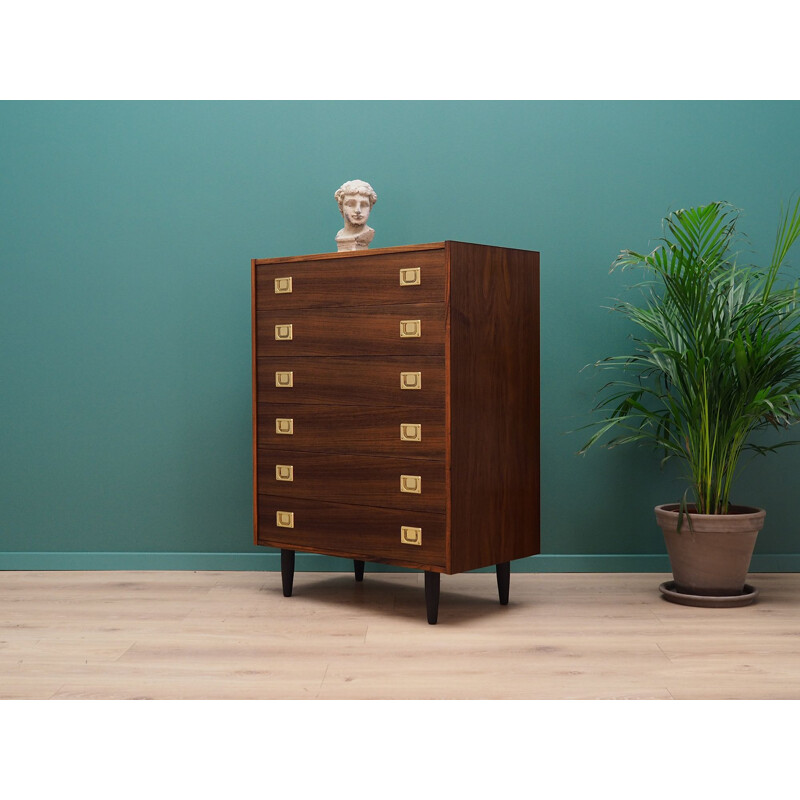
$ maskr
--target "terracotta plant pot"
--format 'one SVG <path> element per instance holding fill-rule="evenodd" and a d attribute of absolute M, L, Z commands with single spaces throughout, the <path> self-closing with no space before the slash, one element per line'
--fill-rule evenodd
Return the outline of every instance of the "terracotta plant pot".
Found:
<path fill-rule="evenodd" d="M 715 597 L 732 597 L 744 594 L 745 582 L 758 533 L 763 526 L 766 512 L 762 509 L 743 506 L 731 506 L 728 514 L 712 515 L 691 513 L 691 528 L 688 519 L 684 516 L 682 527 L 678 533 L 679 503 L 655 506 L 656 519 L 663 531 L 674 577 L 674 590 L 685 595 Z"/>

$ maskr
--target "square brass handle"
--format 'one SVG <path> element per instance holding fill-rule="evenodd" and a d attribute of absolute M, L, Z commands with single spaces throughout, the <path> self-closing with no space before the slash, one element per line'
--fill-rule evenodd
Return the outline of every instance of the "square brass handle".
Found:
<path fill-rule="evenodd" d="M 403 390 L 421 390 L 421 372 L 401 372 L 400 377 L 400 385 Z"/>
<path fill-rule="evenodd" d="M 293 324 L 279 324 L 275 326 L 275 341 L 281 341 L 292 340 L 293 336 Z"/>
<path fill-rule="evenodd" d="M 400 269 L 399 274 L 399 278 L 400 286 L 420 285 L 421 279 L 421 275 L 420 268 L 406 268 L 404 269 Z"/>
<path fill-rule="evenodd" d="M 292 277 L 274 278 L 274 290 L 276 294 L 285 293 L 292 293 Z"/>
<path fill-rule="evenodd" d="M 275 384 L 277 388 L 289 388 L 293 387 L 293 372 L 290 371 L 275 372 Z"/>
<path fill-rule="evenodd" d="M 276 523 L 277 527 L 294 528 L 294 516 L 293 512 L 281 511 L 280 510 L 276 512 Z"/>
<path fill-rule="evenodd" d="M 293 419 L 287 418 L 276 418 L 276 434 L 289 435 L 293 435 Z"/>
<path fill-rule="evenodd" d="M 276 465 L 275 472 L 276 480 L 291 482 L 293 481 L 293 465 Z"/>
<path fill-rule="evenodd" d="M 401 526 L 401 543 L 405 544 L 421 546 L 422 542 L 422 528 L 405 526 Z"/>
<path fill-rule="evenodd" d="M 412 424 L 404 423 L 400 425 L 400 437 L 401 441 L 421 441 L 421 424 Z"/>
<path fill-rule="evenodd" d="M 404 493 L 408 493 L 421 494 L 421 476 L 411 475 L 400 475 L 400 490 Z"/>
<path fill-rule="evenodd" d="M 421 320 L 402 320 L 400 323 L 400 338 L 421 338 Z"/>

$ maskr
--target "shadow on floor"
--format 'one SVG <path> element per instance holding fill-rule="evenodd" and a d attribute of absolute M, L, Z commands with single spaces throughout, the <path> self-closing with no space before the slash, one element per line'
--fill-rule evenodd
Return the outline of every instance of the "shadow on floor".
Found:
<path fill-rule="evenodd" d="M 295 573 L 292 596 L 285 602 L 312 603 L 330 608 L 338 607 L 345 613 L 368 613 L 372 615 L 386 617 L 418 618 L 426 623 L 425 591 L 422 576 L 387 577 L 379 573 L 366 572 L 363 582 L 357 582 L 352 575 L 334 573 L 320 578 L 319 574 Z M 514 606 L 513 591 L 508 606 L 500 606 L 495 583 L 483 582 L 470 594 L 447 588 L 448 575 L 442 575 L 441 582 L 438 623 L 457 624 L 504 612 Z M 280 576 L 273 581 L 260 590 L 272 595 L 282 595 Z"/>

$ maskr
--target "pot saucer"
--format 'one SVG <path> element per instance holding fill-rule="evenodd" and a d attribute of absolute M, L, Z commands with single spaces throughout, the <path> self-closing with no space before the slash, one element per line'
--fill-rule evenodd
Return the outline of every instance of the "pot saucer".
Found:
<path fill-rule="evenodd" d="M 743 593 L 739 595 L 727 596 L 708 596 L 687 594 L 675 591 L 675 581 L 668 581 L 660 584 L 659 589 L 664 598 L 670 602 L 697 607 L 718 608 L 729 608 L 745 606 L 750 604 L 758 597 L 759 590 L 748 584 L 744 585 Z"/>

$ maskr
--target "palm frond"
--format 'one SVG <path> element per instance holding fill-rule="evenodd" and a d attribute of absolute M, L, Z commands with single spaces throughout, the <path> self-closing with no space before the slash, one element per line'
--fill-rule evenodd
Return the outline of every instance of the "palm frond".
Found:
<path fill-rule="evenodd" d="M 596 409 L 606 413 L 580 453 L 603 441 L 608 448 L 630 443 L 651 444 L 662 451 L 664 460 L 679 458 L 687 464 L 697 509 L 711 514 L 727 510 L 730 490 L 744 449 L 759 453 L 773 452 L 779 445 L 755 445 L 750 438 L 758 430 L 787 428 L 800 419 L 800 294 L 797 281 L 785 288 L 776 282 L 787 255 L 800 235 L 800 199 L 782 215 L 769 268 L 739 266 L 736 247 L 738 210 L 722 201 L 674 212 L 663 221 L 663 235 L 655 249 L 647 254 L 622 249 L 611 269 L 641 269 L 642 279 L 636 286 L 640 301 L 618 300 L 611 309 L 626 318 L 638 333 L 632 336 L 633 351 L 625 355 L 609 356 L 595 366 L 620 374 L 604 386 Z"/>

